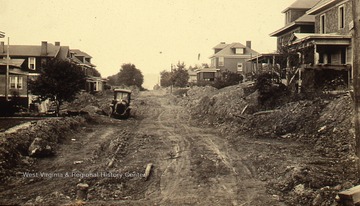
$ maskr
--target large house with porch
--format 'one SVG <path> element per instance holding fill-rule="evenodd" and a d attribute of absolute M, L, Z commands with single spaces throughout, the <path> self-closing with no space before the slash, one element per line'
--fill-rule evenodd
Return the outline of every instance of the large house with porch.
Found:
<path fill-rule="evenodd" d="M 88 54 L 78 49 L 71 49 L 70 52 L 70 60 L 81 67 L 86 76 L 86 81 L 85 90 L 89 92 L 96 92 L 103 91 L 105 80 L 101 78 L 101 77 L 100 73 L 96 70 L 96 66 L 93 64 L 91 62 L 92 57 Z"/>
<path fill-rule="evenodd" d="M 314 16 L 314 32 L 307 33 L 297 32 L 293 32 L 285 45 L 293 55 L 288 55 L 288 83 L 291 84 L 296 82 L 302 90 L 310 90 L 318 88 L 324 88 L 330 90 L 337 89 L 341 89 L 348 86 L 351 80 L 352 58 L 351 33 L 352 25 L 351 1 L 347 0 L 320 0 L 309 9 L 307 10 L 305 15 Z M 290 60 L 295 57 L 297 61 Z M 301 0 L 305 2 L 309 0 Z"/>
<path fill-rule="evenodd" d="M 247 61 L 253 56 L 259 55 L 257 52 L 251 48 L 251 41 L 247 41 L 246 45 L 236 42 L 229 44 L 222 42 L 213 48 L 214 54 L 210 57 L 211 61 L 211 64 L 209 68 L 205 68 L 198 71 L 197 75 L 198 77 L 198 81 L 214 81 L 215 78 L 219 76 L 220 72 L 224 71 L 228 71 L 244 75 L 247 73 L 251 72 L 251 64 Z"/>
<path fill-rule="evenodd" d="M 54 44 L 44 41 L 39 45 L 9 45 L 9 58 L 10 56 L 9 65 L 9 90 L 8 95 L 9 99 L 16 96 L 21 105 L 27 108 L 28 105 L 30 104 L 33 97 L 28 89 L 28 82 L 30 78 L 36 77 L 39 73 L 42 64 L 51 59 L 56 58 L 64 60 L 68 59 L 69 51 L 69 46 L 61 46 L 59 41 Z M 3 43 L 5 42 L 0 42 L 0 101 L 5 100 L 5 92 L 6 88 L 5 83 L 5 72 L 6 74 L 8 47 Z"/>
<path fill-rule="evenodd" d="M 40 45 L 9 45 L 9 53 L 7 45 L 0 41 L 0 102 L 5 100 L 6 90 L 5 80 L 6 68 L 9 64 L 9 69 L 8 100 L 16 97 L 19 104 L 25 108 L 28 108 L 29 106 L 36 97 L 32 95 L 28 88 L 28 83 L 31 78 L 36 78 L 40 73 L 41 66 L 51 59 L 56 59 L 70 61 L 79 65 L 83 70 L 87 78 L 84 87 L 85 90 L 90 92 L 95 91 L 101 91 L 103 88 L 103 83 L 104 81 L 91 62 L 91 56 L 79 50 L 70 50 L 69 46 L 61 46 L 59 41 L 53 44 L 43 40 Z M 8 64 L 7 62 L 7 58 L 8 52 L 10 59 Z"/>

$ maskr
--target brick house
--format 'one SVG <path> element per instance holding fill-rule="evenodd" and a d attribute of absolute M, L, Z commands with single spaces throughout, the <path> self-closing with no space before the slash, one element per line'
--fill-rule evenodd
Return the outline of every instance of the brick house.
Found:
<path fill-rule="evenodd" d="M 315 16 L 315 34 L 300 34 L 294 33 L 291 39 L 290 46 L 291 48 L 295 48 L 299 55 L 300 68 L 299 73 L 300 77 L 300 83 L 309 88 L 319 87 L 326 83 L 337 81 L 345 85 L 350 85 L 352 73 L 352 45 L 351 38 L 352 12 L 351 14 L 352 6 L 351 1 L 347 0 L 322 0 L 306 13 Z M 328 89 L 337 89 L 336 87 Z M 300 75 L 302 71 L 304 75 Z"/>
<path fill-rule="evenodd" d="M 251 48 L 251 41 L 247 41 L 246 46 L 240 43 L 235 42 L 227 45 L 224 41 L 214 47 L 214 54 L 210 57 L 211 61 L 211 64 L 209 68 L 205 68 L 199 71 L 198 72 L 198 81 L 212 81 L 218 76 L 220 72 L 224 71 L 228 71 L 244 75 L 247 73 L 251 72 L 251 64 L 247 61 L 253 56 L 258 55 L 258 52 L 257 52 Z"/>
<path fill-rule="evenodd" d="M 91 62 L 92 57 L 88 54 L 78 49 L 71 49 L 70 52 L 70 58 L 72 62 L 80 66 L 85 74 L 86 76 L 86 81 L 85 90 L 89 92 L 96 92 L 103 91 L 105 81 L 101 78 L 101 76 L 96 69 L 96 66 L 93 64 Z"/>
<path fill-rule="evenodd" d="M 42 64 L 52 58 L 67 59 L 69 54 L 69 47 L 65 46 L 60 46 L 60 42 L 56 42 L 53 44 L 44 41 L 39 45 L 9 45 L 9 54 L 10 58 L 9 65 L 9 96 L 10 100 L 14 95 L 18 97 L 21 105 L 27 108 L 31 101 L 33 97 L 30 93 L 28 89 L 28 82 L 30 78 L 34 78 L 38 75 Z M 5 81 L 7 50 L 7 46 L 4 45 L 4 42 L 0 42 L 0 100 L 4 101 L 5 97 Z"/>
<path fill-rule="evenodd" d="M 299 5 L 306 5 L 302 10 L 303 16 L 270 35 L 277 37 L 278 41 L 278 51 L 285 47 L 289 53 L 285 54 L 287 59 L 286 67 L 287 75 L 287 84 L 296 84 L 300 90 L 309 91 L 320 88 L 329 90 L 338 89 L 342 89 L 350 84 L 351 78 L 352 51 L 351 42 L 351 34 L 350 34 L 352 18 L 351 9 L 351 1 L 347 0 L 298 0 L 291 6 L 285 10 L 286 18 L 290 18 L 286 12 L 291 11 L 295 3 L 299 8 Z M 299 23 L 299 19 L 304 18 L 313 19 L 313 31 L 305 29 L 305 25 Z"/>

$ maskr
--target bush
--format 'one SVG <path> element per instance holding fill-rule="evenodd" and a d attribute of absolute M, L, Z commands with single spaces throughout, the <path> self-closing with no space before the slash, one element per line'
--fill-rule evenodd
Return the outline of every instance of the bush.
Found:
<path fill-rule="evenodd" d="M 284 103 L 289 96 L 290 93 L 288 89 L 284 84 L 280 83 L 275 84 L 272 82 L 273 76 L 271 73 L 263 73 L 258 76 L 256 80 L 255 87 L 258 91 L 259 93 L 258 100 L 259 104 L 263 106 L 267 109 L 270 109 L 275 107 L 279 105 L 280 104 Z"/>
<path fill-rule="evenodd" d="M 235 72 L 225 71 L 223 73 L 222 71 L 220 77 L 217 77 L 214 82 L 213 85 L 215 88 L 220 89 L 229 86 L 235 85 L 240 83 L 243 81 L 243 77 L 242 75 Z"/>

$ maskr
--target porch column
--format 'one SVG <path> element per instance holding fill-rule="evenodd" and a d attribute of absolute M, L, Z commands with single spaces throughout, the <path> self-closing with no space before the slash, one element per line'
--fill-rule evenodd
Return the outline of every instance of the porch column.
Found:
<path fill-rule="evenodd" d="M 318 45 L 314 44 L 314 65 L 320 64 L 319 63 L 319 53 L 317 51 L 317 46 Z"/>
<path fill-rule="evenodd" d="M 288 55 L 286 63 L 286 81 L 287 87 L 290 83 L 290 58 Z"/>

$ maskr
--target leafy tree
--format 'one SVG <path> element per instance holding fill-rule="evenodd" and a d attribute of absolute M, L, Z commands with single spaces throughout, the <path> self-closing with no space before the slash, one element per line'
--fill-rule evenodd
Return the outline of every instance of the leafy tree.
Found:
<path fill-rule="evenodd" d="M 128 64 L 123 64 L 118 75 L 118 82 L 126 86 L 136 86 L 140 88 L 142 88 L 142 86 L 144 79 L 143 75 L 139 69 L 137 69 L 135 65 L 130 63 Z"/>
<path fill-rule="evenodd" d="M 60 108 L 64 101 L 71 101 L 75 99 L 76 94 L 84 88 L 86 80 L 85 74 L 83 72 L 80 67 L 74 64 L 67 61 L 61 60 L 53 59 L 44 64 L 40 73 L 41 75 L 34 80 L 30 80 L 29 87 L 32 93 L 39 96 L 41 100 L 49 99 L 55 102 L 56 106 L 56 114 L 58 115 Z"/>
<path fill-rule="evenodd" d="M 108 81 L 107 83 L 110 85 L 114 86 L 119 85 L 118 78 L 118 74 L 118 73 L 111 76 L 107 77 Z"/>
<path fill-rule="evenodd" d="M 161 76 L 160 79 L 160 83 L 162 87 L 168 87 L 172 85 L 172 73 L 165 70 L 161 72 L 160 75 Z"/>
<path fill-rule="evenodd" d="M 161 77 L 160 82 L 162 87 L 167 87 L 172 85 L 176 87 L 186 87 L 188 83 L 189 78 L 189 74 L 185 67 L 186 66 L 183 61 L 182 63 L 178 62 L 178 63 L 174 69 L 173 68 L 171 72 L 169 72 L 165 70 L 160 73 Z"/>
<path fill-rule="evenodd" d="M 189 78 L 189 74 L 187 70 L 185 68 L 179 67 L 177 68 L 175 68 L 172 73 L 172 81 L 174 86 L 177 87 L 186 87 L 188 83 Z"/>

